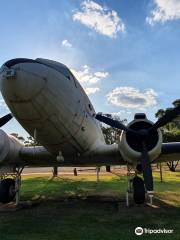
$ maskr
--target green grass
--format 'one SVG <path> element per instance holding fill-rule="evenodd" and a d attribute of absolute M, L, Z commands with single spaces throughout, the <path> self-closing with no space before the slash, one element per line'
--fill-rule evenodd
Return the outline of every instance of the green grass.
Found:
<path fill-rule="evenodd" d="M 148 239 L 180 239 L 180 231 L 179 227 L 180 223 L 180 173 L 166 173 L 164 176 L 164 182 L 160 183 L 158 173 L 154 173 L 156 197 L 154 202 L 160 208 L 152 208 L 145 206 L 135 206 L 128 208 L 125 207 L 124 195 L 127 187 L 127 181 L 125 176 L 119 177 L 110 175 L 106 176 L 100 176 L 100 183 L 96 183 L 96 176 L 61 177 L 53 179 L 47 176 L 23 177 L 22 188 L 22 200 L 32 200 L 42 199 L 39 204 L 33 206 L 33 207 L 13 212 L 0 213 L 0 240 L 44 240 L 48 239 L 59 240 L 74 240 L 78 239 L 87 240 L 117 240 L 121 239 L 126 240 L 139 238 Z M 134 229 L 138 226 L 149 228 L 160 228 L 175 229 L 173 234 L 159 234 L 146 235 L 139 237 L 134 234 Z M 119 198 L 119 203 L 107 201 L 108 202 L 98 201 L 102 196 L 110 196 L 115 199 Z M 96 200 L 86 201 L 87 196 L 100 196 Z M 68 197 L 78 196 L 80 199 L 68 200 Z"/>

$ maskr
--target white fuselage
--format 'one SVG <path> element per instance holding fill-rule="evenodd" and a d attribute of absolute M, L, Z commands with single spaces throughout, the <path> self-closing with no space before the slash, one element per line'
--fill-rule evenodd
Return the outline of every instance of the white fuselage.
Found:
<path fill-rule="evenodd" d="M 60 151 L 65 155 L 81 154 L 94 149 L 100 144 L 104 144 L 104 138 L 98 122 L 94 117 L 95 113 L 94 109 L 89 99 L 78 82 L 71 73 L 68 68 L 61 64 L 49 60 L 37 59 L 39 62 L 21 62 L 9 67 L 4 65 L 1 70 L 1 91 L 4 98 L 13 115 L 29 134 L 32 136 L 36 135 L 37 141 L 41 144 L 51 153 L 57 155 Z M 58 69 L 59 65 L 60 72 Z"/>

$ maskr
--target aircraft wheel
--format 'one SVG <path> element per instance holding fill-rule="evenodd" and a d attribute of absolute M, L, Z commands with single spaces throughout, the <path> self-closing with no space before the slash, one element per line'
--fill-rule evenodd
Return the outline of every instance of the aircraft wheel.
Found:
<path fill-rule="evenodd" d="M 143 179 L 137 176 L 133 178 L 133 194 L 134 202 L 137 204 L 141 204 L 145 202 L 145 188 Z"/>
<path fill-rule="evenodd" d="M 8 179 L 2 179 L 4 180 L 0 181 L 0 202 L 3 203 L 8 203 L 14 200 L 16 192 L 15 194 L 15 180 L 10 178 L 6 178 Z"/>

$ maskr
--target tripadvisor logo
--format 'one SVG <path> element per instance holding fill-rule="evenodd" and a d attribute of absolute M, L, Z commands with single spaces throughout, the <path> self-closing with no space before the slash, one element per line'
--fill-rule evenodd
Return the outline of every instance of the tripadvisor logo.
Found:
<path fill-rule="evenodd" d="M 143 233 L 143 228 L 141 227 L 136 227 L 135 230 L 135 234 L 138 235 L 142 235 Z"/>
<path fill-rule="evenodd" d="M 174 230 L 172 229 L 164 229 L 166 228 L 160 229 L 153 229 L 138 227 L 136 227 L 135 230 L 135 234 L 138 235 L 142 235 L 143 233 L 146 234 L 170 234 L 174 232 Z"/>

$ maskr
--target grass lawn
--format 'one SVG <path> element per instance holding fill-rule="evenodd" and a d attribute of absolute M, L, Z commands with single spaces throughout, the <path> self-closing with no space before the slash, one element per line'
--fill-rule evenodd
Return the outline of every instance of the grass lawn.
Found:
<path fill-rule="evenodd" d="M 0 240 L 44 240 L 48 239 L 59 240 L 74 240 L 78 239 L 87 240 L 120 240 L 118 239 L 129 240 L 138 238 L 149 239 L 175 239 L 180 240 L 180 173 L 174 173 L 166 172 L 164 175 L 164 183 L 160 182 L 158 173 L 154 173 L 154 180 L 156 195 L 154 203 L 160 208 L 152 208 L 145 206 L 139 206 L 125 207 L 125 193 L 127 186 L 127 180 L 125 176 L 119 177 L 112 175 L 106 175 L 100 176 L 100 183 L 96 183 L 96 176 L 85 176 L 81 175 L 76 177 L 71 176 L 61 177 L 53 179 L 47 176 L 24 176 L 22 183 L 21 200 L 31 200 L 36 201 L 41 198 L 40 203 L 29 208 L 20 210 L 15 212 L 0 212 Z M 141 236 L 135 236 L 134 229 L 138 226 L 154 229 L 174 229 L 174 234 L 145 234 Z M 99 199 L 104 199 L 108 197 L 113 200 L 101 201 Z M 98 195 L 97 199 L 92 198 Z"/>

